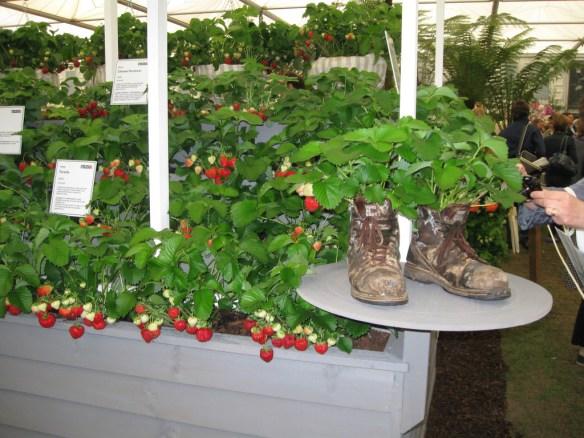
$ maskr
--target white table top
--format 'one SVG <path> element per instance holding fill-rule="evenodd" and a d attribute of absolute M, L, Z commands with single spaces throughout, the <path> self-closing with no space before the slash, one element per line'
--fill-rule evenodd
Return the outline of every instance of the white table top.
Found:
<path fill-rule="evenodd" d="M 416 330 L 433 331 L 474 331 L 499 329 L 525 325 L 543 318 L 551 309 L 553 300 L 549 292 L 537 284 L 512 274 L 508 274 L 511 291 L 511 297 L 501 300 L 487 301 L 461 297 L 447 292 L 437 285 L 420 283 L 406 278 L 406 288 L 409 299 L 407 304 L 393 306 L 371 305 L 359 301 L 351 297 L 346 262 L 315 267 L 312 274 L 305 276 L 298 291 L 299 295 L 313 305 L 340 316 L 383 326 Z"/>

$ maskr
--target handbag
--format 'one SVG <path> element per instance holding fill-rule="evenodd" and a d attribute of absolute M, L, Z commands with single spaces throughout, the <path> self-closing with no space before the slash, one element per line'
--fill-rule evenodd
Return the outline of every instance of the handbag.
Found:
<path fill-rule="evenodd" d="M 577 174 L 578 169 L 576 164 L 572 158 L 567 154 L 567 145 L 568 137 L 564 135 L 561 145 L 560 152 L 554 153 L 549 159 L 549 169 L 554 173 L 564 176 L 568 177 L 572 177 Z"/>
<path fill-rule="evenodd" d="M 547 169 L 549 163 L 546 157 L 538 157 L 532 153 L 527 150 L 523 150 L 523 147 L 527 130 L 528 128 L 528 124 L 526 124 L 523 130 L 519 143 L 519 147 L 518 154 L 520 162 L 523 164 L 526 171 L 529 175 L 535 175 L 540 174 Z"/>

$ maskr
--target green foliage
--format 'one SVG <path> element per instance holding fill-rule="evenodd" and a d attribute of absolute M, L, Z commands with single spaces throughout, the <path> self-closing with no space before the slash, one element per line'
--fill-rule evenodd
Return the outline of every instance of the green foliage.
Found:
<path fill-rule="evenodd" d="M 500 266 L 505 261 L 509 254 L 509 245 L 507 237 L 508 226 L 507 225 L 507 210 L 499 208 L 496 212 L 490 213 L 481 207 L 478 212 L 469 215 L 466 226 L 466 237 L 471 246 L 476 250 L 479 256 L 490 264 Z"/>

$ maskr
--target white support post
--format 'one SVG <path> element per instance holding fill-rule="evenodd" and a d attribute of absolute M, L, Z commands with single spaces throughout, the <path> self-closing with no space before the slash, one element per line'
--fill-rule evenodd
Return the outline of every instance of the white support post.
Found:
<path fill-rule="evenodd" d="M 115 73 L 118 57 L 118 33 L 117 10 L 117 0 L 105 0 L 104 5 L 104 29 L 105 59 L 106 81 L 113 81 Z"/>
<path fill-rule="evenodd" d="M 168 123 L 167 54 L 167 2 L 158 0 L 148 0 L 147 37 L 148 67 L 148 133 L 149 155 L 149 184 L 150 206 L 150 226 L 156 230 L 161 230 L 169 227 L 169 180 Z"/>
<path fill-rule="evenodd" d="M 444 72 L 443 67 L 444 45 L 444 28 L 445 6 L 445 0 L 436 0 L 436 31 L 435 54 L 435 85 L 439 87 L 443 86 L 443 78 Z"/>
<path fill-rule="evenodd" d="M 416 118 L 417 75 L 418 29 L 418 0 L 409 0 L 402 3 L 402 23 L 401 66 L 400 95 L 400 117 L 410 116 Z M 410 220 L 402 216 L 398 216 L 398 221 L 400 233 L 400 241 L 399 245 L 401 261 L 405 263 L 411 238 L 412 228 L 412 224 Z"/>

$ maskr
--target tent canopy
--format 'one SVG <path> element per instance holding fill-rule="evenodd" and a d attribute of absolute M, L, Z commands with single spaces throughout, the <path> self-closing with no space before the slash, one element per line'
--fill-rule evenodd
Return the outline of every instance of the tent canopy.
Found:
<path fill-rule="evenodd" d="M 552 44 L 567 48 L 573 47 L 578 40 L 584 37 L 584 0 L 499 0 L 499 13 L 508 13 L 528 23 L 532 30 L 531 34 L 537 41 L 529 50 L 534 53 Z M 69 33 L 81 36 L 90 36 L 95 26 L 103 25 L 104 9 L 103 0 L 0 0 L 0 28 L 15 28 L 24 24 L 28 21 L 42 21 L 51 23 L 51 29 L 61 33 Z M 304 0 L 168 0 L 168 30 L 172 32 L 185 27 L 192 18 L 202 19 L 220 16 L 225 12 L 245 5 L 257 7 L 262 10 L 266 21 L 277 19 L 293 24 L 302 25 L 305 20 L 303 16 L 307 4 L 313 2 Z M 446 0 L 445 16 L 468 15 L 471 19 L 481 16 L 490 15 L 493 3 L 491 0 Z M 146 20 L 147 0 L 117 0 L 119 14 L 129 12 L 141 20 Z M 419 0 L 419 7 L 424 20 L 430 24 L 435 21 L 436 0 Z M 344 4 L 350 0 L 320 0 L 313 3 Z M 509 36 L 517 33 L 521 30 L 510 25 L 506 31 Z M 395 0 L 394 3 L 401 3 L 405 0 Z M 584 47 L 579 51 L 584 54 Z"/>

